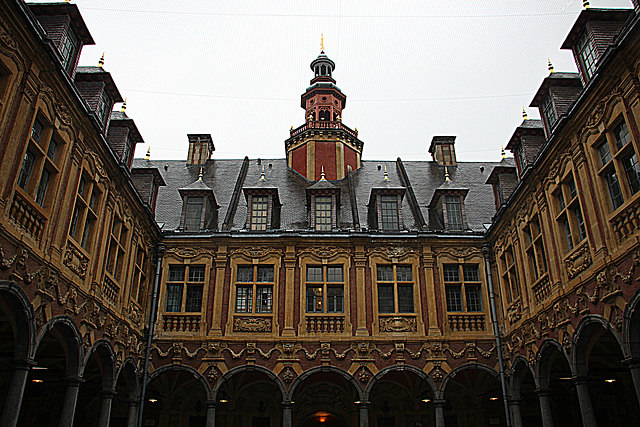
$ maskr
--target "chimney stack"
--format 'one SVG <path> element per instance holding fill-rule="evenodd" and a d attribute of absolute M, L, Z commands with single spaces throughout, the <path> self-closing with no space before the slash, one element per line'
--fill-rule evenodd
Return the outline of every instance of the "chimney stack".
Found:
<path fill-rule="evenodd" d="M 441 166 L 456 166 L 457 164 L 454 145 L 455 143 L 456 136 L 434 136 L 430 145 L 429 152 L 432 156 L 432 159 L 437 162 Z"/>
<path fill-rule="evenodd" d="M 213 142 L 210 134 L 188 134 L 189 144 L 189 149 L 187 161 L 187 165 L 203 165 L 210 159 L 212 154 L 215 150 Z"/>

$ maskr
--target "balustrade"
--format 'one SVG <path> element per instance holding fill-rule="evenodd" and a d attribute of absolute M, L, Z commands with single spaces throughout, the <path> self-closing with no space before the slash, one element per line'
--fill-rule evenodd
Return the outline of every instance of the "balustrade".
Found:
<path fill-rule="evenodd" d="M 632 234 L 640 228 L 640 197 L 620 212 L 613 218 L 610 220 L 617 240 L 620 241 Z"/>
<path fill-rule="evenodd" d="M 345 318 L 344 316 L 307 316 L 305 320 L 306 320 L 306 331 L 309 333 L 340 333 L 344 332 Z"/>
<path fill-rule="evenodd" d="M 461 313 L 459 314 L 449 314 L 448 318 L 450 330 L 454 332 L 467 331 L 485 331 L 485 314 L 465 314 Z"/>
<path fill-rule="evenodd" d="M 102 288 L 102 293 L 106 300 L 110 302 L 115 305 L 117 304 L 117 299 L 119 294 L 120 288 L 106 275 Z"/>
<path fill-rule="evenodd" d="M 532 289 L 534 294 L 534 298 L 537 304 L 539 304 L 545 300 L 551 293 L 551 285 L 549 281 L 548 276 L 545 276 L 533 285 Z"/>
<path fill-rule="evenodd" d="M 10 211 L 10 216 L 15 223 L 37 240 L 41 238 L 45 223 L 46 223 L 46 217 L 41 213 L 39 208 L 34 205 L 21 194 L 20 190 L 16 189 Z"/>
<path fill-rule="evenodd" d="M 168 332 L 198 332 L 200 329 L 200 315 L 190 315 L 168 314 L 164 314 L 162 318 L 163 326 L 163 331 Z"/>
<path fill-rule="evenodd" d="M 297 135 L 309 129 L 338 129 L 343 130 L 357 138 L 358 132 L 351 129 L 339 121 L 311 121 L 307 122 L 299 127 L 290 131 L 290 136 L 292 137 Z"/>

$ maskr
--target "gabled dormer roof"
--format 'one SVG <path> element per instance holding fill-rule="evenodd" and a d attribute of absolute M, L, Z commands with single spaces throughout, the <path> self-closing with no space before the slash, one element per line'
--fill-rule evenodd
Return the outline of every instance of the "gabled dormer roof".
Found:
<path fill-rule="evenodd" d="M 75 80 L 76 82 L 91 81 L 100 81 L 104 82 L 108 94 L 112 101 L 116 103 L 124 101 L 110 73 L 106 71 L 101 67 L 93 66 L 79 66 L 76 71 Z"/>
<path fill-rule="evenodd" d="M 538 119 L 525 119 L 515 130 L 505 148 L 509 150 L 513 150 L 520 142 L 522 136 L 531 134 L 542 135 L 544 134 L 544 127 L 542 121 Z"/>
<path fill-rule="evenodd" d="M 607 9 L 589 8 L 581 11 L 580 15 L 574 24 L 562 45 L 560 49 L 572 49 L 585 31 L 587 22 L 592 21 L 601 21 L 618 22 L 623 23 L 629 19 L 634 13 L 634 9 Z M 611 43 L 615 42 L 611 39 Z"/>
<path fill-rule="evenodd" d="M 579 73 L 573 72 L 552 72 L 544 79 L 542 84 L 535 95 L 529 106 L 532 107 L 539 107 L 545 97 L 549 96 L 549 87 L 582 87 L 582 81 Z"/>

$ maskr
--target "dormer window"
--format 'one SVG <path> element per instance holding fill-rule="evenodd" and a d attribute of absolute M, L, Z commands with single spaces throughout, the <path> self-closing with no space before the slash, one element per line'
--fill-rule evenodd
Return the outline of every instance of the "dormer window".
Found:
<path fill-rule="evenodd" d="M 522 145 L 520 145 L 516 147 L 515 152 L 515 156 L 517 163 L 520 178 L 522 176 L 527 166 L 527 163 L 525 154 L 524 149 Z"/>
<path fill-rule="evenodd" d="M 186 209 L 184 225 L 184 231 L 198 231 L 201 229 L 201 225 L 203 206 L 203 197 L 187 197 L 186 205 Z"/>
<path fill-rule="evenodd" d="M 543 100 L 541 104 L 541 110 L 549 131 L 552 129 L 558 118 L 552 98 L 551 94 L 548 94 Z"/>
<path fill-rule="evenodd" d="M 70 72 L 75 64 L 75 53 L 78 46 L 78 42 L 76 37 L 71 27 L 67 27 L 63 34 L 59 44 L 59 50 L 62 57 L 62 64 L 64 68 L 67 72 Z"/>
<path fill-rule="evenodd" d="M 340 189 L 336 186 L 324 178 L 324 172 L 323 170 L 321 179 L 306 190 L 307 194 L 307 207 L 309 214 L 309 228 L 316 231 L 327 232 L 336 229 L 337 225 L 337 212 L 340 202 Z"/>
<path fill-rule="evenodd" d="M 400 195 L 384 195 L 379 198 L 379 216 L 381 220 L 380 229 L 386 231 L 395 231 L 399 230 L 398 199 Z"/>
<path fill-rule="evenodd" d="M 250 229 L 254 231 L 263 231 L 267 230 L 268 224 L 268 215 L 269 209 L 268 196 L 264 195 L 262 196 L 256 195 L 252 195 L 250 199 L 251 206 L 250 215 Z"/>
<path fill-rule="evenodd" d="M 107 117 L 107 115 L 110 111 L 113 104 L 105 90 L 103 91 L 100 97 L 97 108 L 96 113 L 101 123 L 104 123 Z"/>
<path fill-rule="evenodd" d="M 454 231 L 463 231 L 463 224 L 462 205 L 461 201 L 460 196 L 455 195 L 453 196 L 445 196 L 446 215 L 447 223 L 447 229 Z"/>
<path fill-rule="evenodd" d="M 313 199 L 315 199 L 315 231 L 331 231 L 332 227 L 332 198 L 329 196 L 317 196 Z"/>
<path fill-rule="evenodd" d="M 576 46 L 577 55 L 585 77 L 587 78 L 584 80 L 589 80 L 593 75 L 595 71 L 597 58 L 596 57 L 596 53 L 587 31 L 585 31 L 579 40 Z"/>
<path fill-rule="evenodd" d="M 201 167 L 199 179 L 187 187 L 182 188 L 178 190 L 183 200 L 183 204 L 180 230 L 188 232 L 198 232 L 202 230 L 208 230 L 217 228 L 217 212 L 218 206 L 212 189 L 205 184 L 203 180 L 203 171 Z M 150 198 L 155 196 L 155 190 Z"/>
<path fill-rule="evenodd" d="M 467 229 L 464 203 L 464 199 L 468 193 L 468 189 L 462 188 L 451 188 L 453 184 L 447 181 L 442 187 L 437 189 L 430 203 L 430 215 L 431 227 L 435 229 L 441 229 L 451 231 L 462 231 Z M 487 181 L 495 186 L 494 171 Z"/>

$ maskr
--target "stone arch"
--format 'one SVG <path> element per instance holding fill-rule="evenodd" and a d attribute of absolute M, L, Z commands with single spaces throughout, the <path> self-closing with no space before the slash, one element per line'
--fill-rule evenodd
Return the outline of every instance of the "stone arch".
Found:
<path fill-rule="evenodd" d="M 550 368 L 550 359 L 554 350 L 558 351 L 564 358 L 570 369 L 571 367 L 570 360 L 565 350 L 557 340 L 553 339 L 546 339 L 539 348 L 536 358 L 535 378 L 536 382 L 539 387 L 546 387 L 548 379 L 542 378 L 542 373 L 543 373 Z M 575 372 L 571 372 L 572 376 Z"/>
<path fill-rule="evenodd" d="M 394 365 L 385 368 L 376 373 L 367 386 L 364 391 L 364 400 L 368 401 L 372 389 L 374 385 L 388 373 L 398 371 L 407 371 L 415 374 L 426 382 L 435 397 L 439 389 L 429 375 L 422 370 L 412 365 Z"/>
<path fill-rule="evenodd" d="M 84 351 L 82 344 L 82 338 L 79 330 L 71 318 L 66 315 L 58 315 L 49 320 L 40 330 L 36 342 L 34 352 L 36 352 L 46 334 L 55 328 L 59 327 L 64 336 L 65 341 L 64 343 L 67 347 L 69 360 L 67 365 L 68 369 L 67 375 L 70 377 L 77 377 L 80 372 L 81 364 L 84 359 L 83 355 Z"/>
<path fill-rule="evenodd" d="M 128 387 L 129 396 L 133 397 L 137 396 L 139 389 L 140 384 L 138 374 L 138 370 L 134 358 L 130 356 L 127 356 L 122 363 L 116 370 L 115 375 L 115 380 L 116 384 L 121 378 L 124 378 L 127 383 Z"/>
<path fill-rule="evenodd" d="M 264 367 L 256 365 L 244 365 L 232 369 L 224 373 L 211 391 L 211 396 L 214 400 L 225 382 L 235 375 L 244 372 L 258 372 L 263 374 L 273 381 L 280 391 L 283 400 L 287 397 L 287 392 L 286 388 L 278 376 L 276 375 L 270 370 Z"/>
<path fill-rule="evenodd" d="M 208 398 L 212 396 L 210 387 L 208 383 L 204 377 L 196 370 L 192 367 L 180 364 L 181 365 L 166 365 L 159 368 L 150 373 L 147 379 L 147 386 L 155 379 L 162 374 L 167 372 L 176 371 L 182 371 L 186 373 L 191 374 L 203 387 Z"/>
<path fill-rule="evenodd" d="M 10 323 L 14 334 L 15 344 L 14 356 L 18 359 L 30 359 L 34 357 L 36 345 L 35 344 L 35 313 L 33 307 L 24 291 L 15 282 L 9 281 L 0 281 L 0 300 L 4 300 L 14 320 Z"/>
<path fill-rule="evenodd" d="M 100 359 L 103 365 L 103 369 L 102 373 L 103 377 L 103 389 L 110 389 L 115 386 L 116 376 L 116 368 L 115 364 L 116 358 L 115 353 L 110 343 L 104 339 L 98 339 L 86 353 L 80 374 L 84 376 L 88 361 L 95 353 Z"/>
<path fill-rule="evenodd" d="M 623 327 L 622 335 L 623 339 L 623 351 L 626 356 L 632 358 L 640 358 L 640 289 L 638 289 L 625 307 Z"/>
<path fill-rule="evenodd" d="M 134 357 L 128 356 L 116 370 L 114 389 L 115 393 L 112 403 L 110 418 L 110 425 L 121 425 L 128 423 L 129 419 L 132 415 L 131 408 L 133 407 L 137 408 L 139 404 L 139 381 L 137 369 Z"/>
<path fill-rule="evenodd" d="M 523 356 L 519 354 L 514 360 L 512 367 L 512 373 L 510 381 L 508 382 L 509 390 L 509 394 L 514 398 L 519 398 L 521 382 L 528 371 L 535 380 L 535 373 L 527 359 Z"/>
<path fill-rule="evenodd" d="M 449 383 L 455 376 L 464 371 L 473 369 L 477 369 L 488 373 L 492 376 L 498 381 L 500 381 L 500 376 L 499 372 L 488 366 L 481 364 L 472 364 L 468 363 L 457 368 L 448 373 L 444 379 L 438 391 L 438 398 L 443 398 L 446 388 Z"/>
<path fill-rule="evenodd" d="M 353 376 L 346 371 L 340 368 L 332 366 L 316 366 L 318 367 L 310 368 L 297 377 L 292 383 L 286 396 L 288 401 L 290 401 L 298 386 L 306 379 L 312 375 L 322 372 L 327 373 L 329 372 L 337 374 L 351 384 L 356 389 L 359 400 L 364 400 L 364 391 L 360 385 Z"/>
<path fill-rule="evenodd" d="M 605 319 L 598 315 L 587 315 L 581 319 L 574 334 L 572 344 L 573 350 L 571 355 L 572 369 L 576 374 L 581 375 L 586 368 L 587 360 L 586 361 L 589 344 L 595 338 L 593 335 L 593 327 L 601 327 L 603 331 L 607 331 L 611 333 L 620 347 L 621 351 L 624 351 L 622 339 L 614 327 Z"/>

